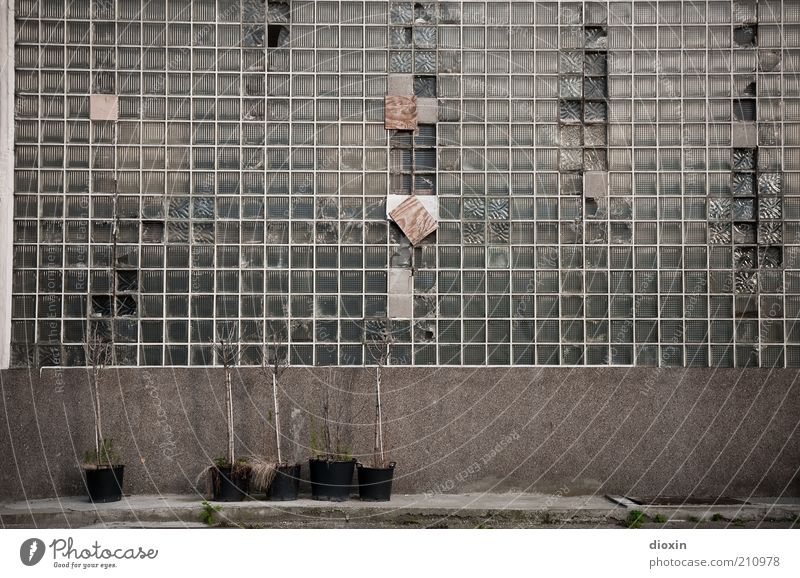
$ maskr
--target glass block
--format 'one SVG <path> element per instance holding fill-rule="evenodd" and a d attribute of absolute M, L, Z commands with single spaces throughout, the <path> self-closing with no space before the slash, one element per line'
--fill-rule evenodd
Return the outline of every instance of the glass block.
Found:
<path fill-rule="evenodd" d="M 437 28 L 430 26 L 415 26 L 413 30 L 413 41 L 415 48 L 436 48 L 437 44 Z"/>
<path fill-rule="evenodd" d="M 781 247 L 759 247 L 759 267 L 766 269 L 775 269 L 783 267 L 783 252 Z"/>
<path fill-rule="evenodd" d="M 559 96 L 568 99 L 580 99 L 582 96 L 582 77 L 575 75 L 565 75 L 559 77 Z"/>
<path fill-rule="evenodd" d="M 782 186 L 782 175 L 779 173 L 763 173 L 758 175 L 758 193 L 764 195 L 772 195 L 781 194 Z"/>
<path fill-rule="evenodd" d="M 437 94 L 437 84 L 435 76 L 424 76 L 414 75 L 414 94 L 419 97 L 426 98 L 436 98 Z"/>
<path fill-rule="evenodd" d="M 758 283 L 758 272 L 736 271 L 734 280 L 735 284 L 735 293 L 740 294 L 754 293 L 757 291 Z"/>
<path fill-rule="evenodd" d="M 563 123 L 577 123 L 582 121 L 582 105 L 580 101 L 574 100 L 561 100 L 559 104 L 559 120 Z"/>
<path fill-rule="evenodd" d="M 586 52 L 584 55 L 583 70 L 586 75 L 593 76 L 605 76 L 607 72 L 607 57 L 605 52 Z"/>
<path fill-rule="evenodd" d="M 584 103 L 584 122 L 591 123 L 606 122 L 608 119 L 607 107 L 605 102 L 594 102 L 588 101 Z"/>
<path fill-rule="evenodd" d="M 585 77 L 583 85 L 583 94 L 586 99 L 604 99 L 608 97 L 607 83 L 605 78 L 601 77 L 597 78 L 593 77 Z"/>

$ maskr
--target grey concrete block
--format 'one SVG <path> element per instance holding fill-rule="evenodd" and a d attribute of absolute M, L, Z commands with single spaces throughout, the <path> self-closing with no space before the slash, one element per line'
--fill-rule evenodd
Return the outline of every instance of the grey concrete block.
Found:
<path fill-rule="evenodd" d="M 589 197 L 606 197 L 608 194 L 608 173 L 605 171 L 589 171 L 584 174 L 583 186 L 584 196 Z"/>
<path fill-rule="evenodd" d="M 413 280 L 411 270 L 403 268 L 389 268 L 387 284 L 389 294 L 411 294 L 413 291 Z"/>
<path fill-rule="evenodd" d="M 752 122 L 733 122 L 731 125 L 731 140 L 733 148 L 754 148 L 758 146 L 758 131 L 756 123 Z"/>
<path fill-rule="evenodd" d="M 93 121 L 114 121 L 118 120 L 118 99 L 116 95 L 104 94 L 92 94 L 90 97 L 90 119 Z"/>
<path fill-rule="evenodd" d="M 438 100 L 435 98 L 417 98 L 417 119 L 418 123 L 427 124 L 434 124 L 438 122 Z"/>
<path fill-rule="evenodd" d="M 413 75 L 409 74 L 388 74 L 388 82 L 387 95 L 410 96 L 414 94 L 413 87 Z"/>
<path fill-rule="evenodd" d="M 387 306 L 389 318 L 394 318 L 407 319 L 412 317 L 413 309 L 413 296 L 410 294 L 390 294 L 388 297 Z"/>

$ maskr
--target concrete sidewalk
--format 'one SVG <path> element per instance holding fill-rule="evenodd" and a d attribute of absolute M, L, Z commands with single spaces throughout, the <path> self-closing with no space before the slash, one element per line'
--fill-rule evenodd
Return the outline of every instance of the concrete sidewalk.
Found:
<path fill-rule="evenodd" d="M 303 499 L 291 502 L 272 502 L 253 500 L 235 503 L 215 503 L 214 525 L 236 527 L 293 528 L 493 528 L 574 527 L 626 527 L 626 521 L 633 510 L 642 510 L 649 518 L 643 527 L 800 527 L 800 499 L 752 499 L 740 505 L 677 505 L 650 507 L 619 503 L 602 496 L 564 496 L 508 493 L 503 494 L 415 495 L 396 495 L 387 503 L 360 502 L 356 499 L 339 503 L 322 502 Z M 208 510 L 200 495 L 137 495 L 109 504 L 92 504 L 83 496 L 0 504 L 0 526 L 5 528 L 168 527 L 191 528 L 207 527 L 202 515 Z"/>

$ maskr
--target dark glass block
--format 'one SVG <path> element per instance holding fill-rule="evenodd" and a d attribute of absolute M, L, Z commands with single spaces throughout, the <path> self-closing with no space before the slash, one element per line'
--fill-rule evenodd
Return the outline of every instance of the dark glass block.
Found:
<path fill-rule="evenodd" d="M 428 76 L 414 75 L 414 93 L 417 97 L 426 98 L 437 98 L 437 76 Z"/>
<path fill-rule="evenodd" d="M 188 346 L 167 346 L 165 349 L 165 365 L 180 366 L 188 365 Z"/>

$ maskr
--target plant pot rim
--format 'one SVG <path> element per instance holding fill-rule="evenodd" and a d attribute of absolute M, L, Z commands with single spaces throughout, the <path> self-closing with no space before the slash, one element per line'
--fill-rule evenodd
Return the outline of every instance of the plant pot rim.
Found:
<path fill-rule="evenodd" d="M 385 471 L 386 470 L 393 470 L 396 466 L 396 462 L 390 461 L 387 467 L 376 467 L 364 464 L 360 462 L 357 462 L 356 466 L 358 469 L 381 470 Z"/>
<path fill-rule="evenodd" d="M 86 471 L 93 471 L 114 469 L 123 468 L 125 467 L 125 464 L 87 464 L 83 463 L 85 464 L 81 464 L 81 468 Z"/>
<path fill-rule="evenodd" d="M 345 460 L 339 460 L 320 458 L 309 458 L 309 461 L 321 462 L 326 463 L 348 463 L 357 462 L 356 458 L 352 458 Z"/>

